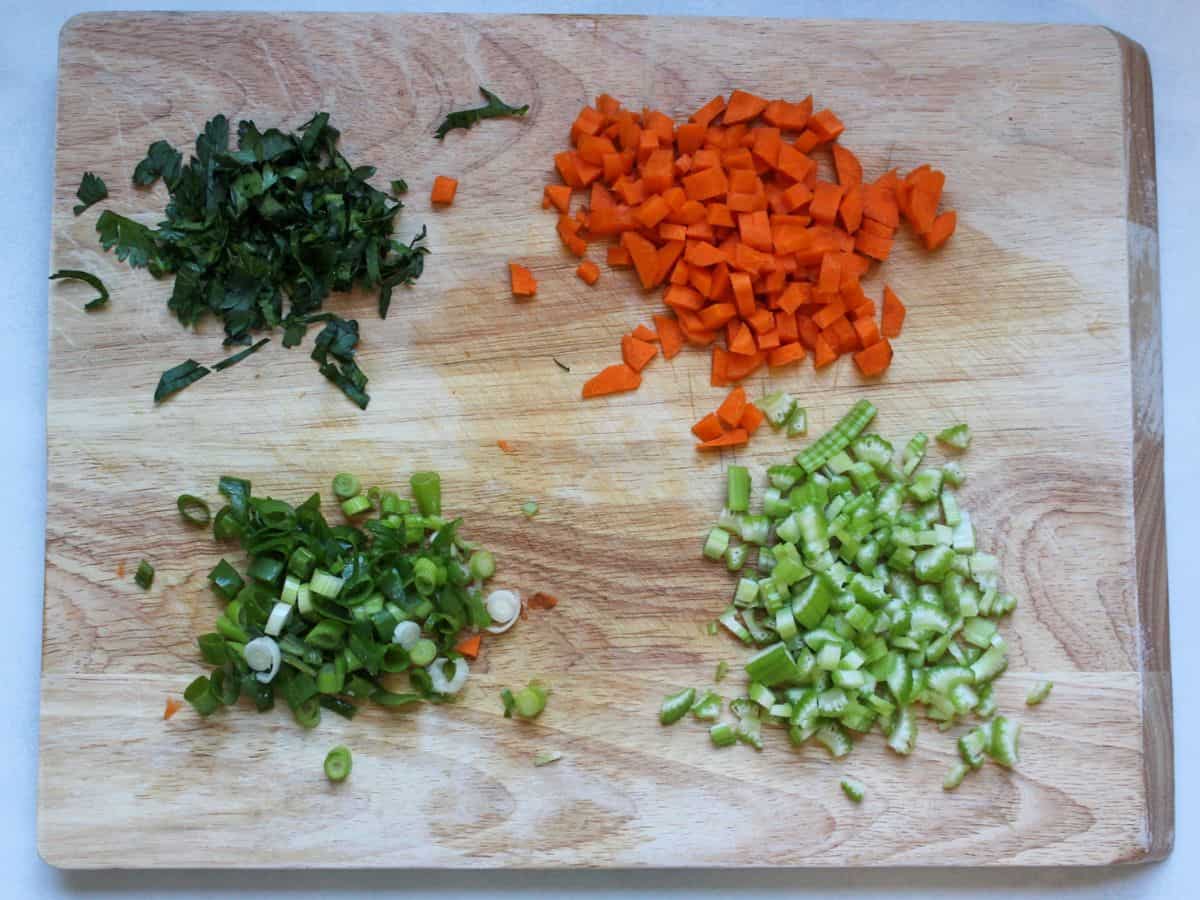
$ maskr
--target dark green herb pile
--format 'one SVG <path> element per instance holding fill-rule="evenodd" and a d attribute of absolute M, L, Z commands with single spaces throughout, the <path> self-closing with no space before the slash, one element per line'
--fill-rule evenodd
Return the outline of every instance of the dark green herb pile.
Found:
<path fill-rule="evenodd" d="M 316 725 L 322 708 L 350 717 L 364 700 L 391 707 L 450 698 L 466 679 L 466 665 L 455 647 L 463 628 L 482 629 L 492 624 L 482 598 L 483 585 L 495 572 L 493 556 L 458 536 L 461 519 L 447 520 L 441 516 L 440 481 L 435 473 L 417 473 L 411 478 L 413 502 L 390 492 L 362 492 L 357 479 L 342 474 L 333 482 L 344 512 L 359 521 L 331 526 L 322 515 L 317 493 L 297 507 L 276 499 L 252 496 L 250 482 L 223 476 L 218 488 L 228 501 L 212 520 L 216 539 L 239 542 L 249 558 L 243 573 L 223 558 L 209 575 L 210 585 L 225 604 L 214 631 L 197 639 L 203 659 L 215 668 L 189 685 L 184 697 L 203 716 L 246 696 L 263 712 L 280 697 L 304 727 Z M 397 693 L 384 685 L 384 677 L 406 672 L 409 689 Z M 447 668 L 459 671 L 463 674 L 447 686 Z"/>
<path fill-rule="evenodd" d="M 96 222 L 101 244 L 134 267 L 146 267 L 155 277 L 173 272 L 177 278 L 167 305 L 183 325 L 191 326 L 211 313 L 223 321 L 226 346 L 250 345 L 253 332 L 283 327 L 285 347 L 300 345 L 310 324 L 325 323 L 312 354 L 321 372 L 361 408 L 368 406 L 367 377 L 355 362 L 358 322 L 320 311 L 327 296 L 357 288 L 379 291 L 379 316 L 386 317 L 395 286 L 411 284 L 424 270 L 424 229 L 407 245 L 391 237 L 395 217 L 403 205 L 395 196 L 407 189 L 403 181 L 393 181 L 390 195 L 366 183 L 377 171 L 371 166 L 352 166 L 337 148 L 340 132 L 329 123 L 329 113 L 320 112 L 293 134 L 271 128 L 261 132 L 251 120 L 238 123 L 234 150 L 226 117 L 216 115 L 196 138 L 194 154 L 185 165 L 181 152 L 163 140 L 153 143 L 132 176 L 136 185 L 149 186 L 162 177 L 170 194 L 165 219 L 156 230 L 106 209 Z M 154 398 L 159 401 L 207 374 L 209 370 L 191 360 L 166 372 Z"/>

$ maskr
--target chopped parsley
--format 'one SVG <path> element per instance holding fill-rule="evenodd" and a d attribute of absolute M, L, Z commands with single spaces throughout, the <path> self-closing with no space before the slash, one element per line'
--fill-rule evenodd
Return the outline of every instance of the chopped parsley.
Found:
<path fill-rule="evenodd" d="M 520 107 L 509 106 L 481 85 L 480 90 L 488 105 L 476 108 L 455 111 L 448 114 L 435 133 L 437 139 L 443 139 L 448 132 L 455 129 L 468 129 L 483 119 L 503 117 L 523 117 L 530 107 L 526 104 Z"/>

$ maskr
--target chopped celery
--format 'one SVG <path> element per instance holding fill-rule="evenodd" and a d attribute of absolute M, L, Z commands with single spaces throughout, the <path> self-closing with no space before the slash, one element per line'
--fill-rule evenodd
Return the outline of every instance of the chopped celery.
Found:
<path fill-rule="evenodd" d="M 856 803 L 861 803 L 865 795 L 865 787 L 862 782 L 848 777 L 841 780 L 840 785 L 846 796 L 852 801 Z"/>
<path fill-rule="evenodd" d="M 733 727 L 727 723 L 719 723 L 712 726 L 709 731 L 711 742 L 718 747 L 727 747 L 732 745 L 738 740 Z"/>
<path fill-rule="evenodd" d="M 1007 768 L 1012 768 L 1018 761 L 1018 751 L 1017 747 L 1021 726 L 1002 716 L 998 716 L 991 722 L 990 733 L 990 741 L 987 750 L 988 755 L 997 763 Z"/>
<path fill-rule="evenodd" d="M 869 401 L 859 400 L 845 416 L 829 431 L 796 457 L 796 463 L 808 473 L 813 473 L 822 466 L 834 455 L 840 452 L 856 437 L 861 433 L 875 416 L 877 410 Z"/>
<path fill-rule="evenodd" d="M 910 494 L 921 503 L 927 503 L 938 497 L 942 484 L 942 474 L 940 470 L 927 468 L 918 472 L 909 488 Z"/>
<path fill-rule="evenodd" d="M 972 435 L 969 426 L 964 423 L 960 423 L 944 429 L 937 436 L 938 442 L 957 450 L 966 450 L 970 444 Z"/>
<path fill-rule="evenodd" d="M 749 471 L 746 467 L 739 465 L 730 465 L 727 474 L 727 507 L 730 511 L 743 513 L 748 512 L 751 489 L 751 481 Z"/>
<path fill-rule="evenodd" d="M 807 409 L 796 406 L 787 421 L 786 428 L 787 437 L 792 438 L 806 435 L 808 426 L 807 417 Z"/>
<path fill-rule="evenodd" d="M 776 392 L 763 397 L 757 404 L 768 422 L 775 429 L 782 428 L 788 421 L 797 405 L 795 399 L 783 392 Z"/>
<path fill-rule="evenodd" d="M 966 775 L 970 771 L 970 767 L 964 762 L 956 762 L 943 778 L 943 790 L 948 791 L 956 789 L 962 782 Z"/>
<path fill-rule="evenodd" d="M 660 724 L 665 725 L 670 725 L 680 720 L 691 708 L 695 700 L 695 688 L 686 688 L 674 694 L 669 695 L 664 699 L 660 711 Z"/>
<path fill-rule="evenodd" d="M 906 477 L 911 477 L 923 459 L 929 438 L 923 433 L 918 433 L 910 439 L 903 452 L 902 459 L 902 469 Z"/>
<path fill-rule="evenodd" d="M 1049 695 L 1054 685 L 1052 681 L 1047 680 L 1039 682 L 1031 688 L 1026 697 L 1026 704 L 1029 706 L 1036 706 L 1043 702 Z"/>
<path fill-rule="evenodd" d="M 703 555 L 707 558 L 714 560 L 718 560 L 724 557 L 730 543 L 730 536 L 728 532 L 719 528 L 713 528 L 709 533 L 703 548 Z"/>
<path fill-rule="evenodd" d="M 738 572 L 745 566 L 749 551 L 747 545 L 743 544 L 734 545 L 730 544 L 725 552 L 725 556 L 727 567 L 730 572 Z"/>
<path fill-rule="evenodd" d="M 690 708 L 690 712 L 696 719 L 711 721 L 719 719 L 722 707 L 722 698 L 710 689 L 694 701 Z"/>
<path fill-rule="evenodd" d="M 950 461 L 942 465 L 943 482 L 954 487 L 959 487 L 965 482 L 966 476 L 961 467 L 957 461 Z"/>

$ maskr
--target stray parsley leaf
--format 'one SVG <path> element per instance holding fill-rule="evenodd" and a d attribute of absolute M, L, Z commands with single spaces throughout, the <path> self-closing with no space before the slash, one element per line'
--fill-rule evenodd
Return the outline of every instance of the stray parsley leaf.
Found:
<path fill-rule="evenodd" d="M 451 112 L 446 117 L 435 133 L 437 139 L 443 139 L 448 132 L 455 129 L 468 129 L 477 122 L 487 118 L 518 116 L 524 116 L 530 107 L 526 104 L 520 107 L 513 107 L 506 104 L 486 88 L 480 86 L 480 91 L 487 101 L 487 105 L 482 107 Z"/>
<path fill-rule="evenodd" d="M 156 404 L 190 385 L 208 374 L 210 370 L 191 359 L 184 362 L 162 373 L 154 395 L 154 400 Z"/>
<path fill-rule="evenodd" d="M 133 182 L 140 186 L 151 186 L 159 177 L 163 178 L 169 188 L 173 188 L 180 176 L 182 164 L 182 154 L 167 142 L 160 139 L 149 146 L 146 158 L 137 165 L 133 174 Z"/>
<path fill-rule="evenodd" d="M 65 279 L 79 280 L 99 291 L 99 296 L 85 304 L 84 309 L 88 311 L 93 311 L 106 305 L 110 296 L 108 291 L 102 281 L 95 275 L 85 271 L 64 269 L 56 272 L 50 276 L 50 280 Z"/>
<path fill-rule="evenodd" d="M 354 360 L 355 349 L 359 338 L 358 323 L 354 320 L 346 320 L 336 316 L 329 316 L 325 327 L 317 337 L 310 357 L 318 363 L 320 372 L 343 391 L 346 396 L 362 409 L 366 409 L 370 399 L 365 390 L 368 379 Z"/>
<path fill-rule="evenodd" d="M 407 181 L 401 179 L 392 180 L 390 184 L 392 195 L 397 196 L 407 193 L 408 189 Z"/>
<path fill-rule="evenodd" d="M 81 202 L 73 207 L 74 215 L 78 216 L 94 204 L 106 198 L 108 194 L 106 185 L 102 179 L 91 172 L 85 172 L 76 193 L 77 197 Z"/>
<path fill-rule="evenodd" d="M 234 365 L 254 353 L 270 341 L 270 338 L 263 338 L 254 344 L 228 357 L 213 365 L 213 370 L 219 372 L 224 370 Z"/>
<path fill-rule="evenodd" d="M 146 187 L 162 177 L 170 194 L 164 220 L 156 230 L 106 210 L 96 224 L 102 245 L 131 265 L 176 276 L 167 307 L 185 327 L 213 314 L 223 321 L 226 345 L 250 345 L 254 332 L 283 326 L 285 348 L 298 345 L 312 321 L 328 321 L 335 331 L 321 346 L 320 370 L 362 408 L 367 407 L 366 376 L 353 361 L 357 324 L 349 341 L 345 319 L 317 317 L 327 296 L 359 287 L 380 290 L 380 313 L 385 316 L 395 285 L 410 284 L 422 273 L 426 248 L 420 245 L 424 230 L 408 245 L 391 238 L 394 221 L 403 203 L 366 183 L 376 172 L 372 166 L 352 166 L 338 149 L 340 132 L 329 123 L 329 113 L 319 112 L 292 134 L 273 128 L 261 130 L 251 121 L 239 121 L 234 135 L 225 116 L 216 115 L 196 138 L 194 153 L 185 164 L 181 153 L 165 141 L 154 142 L 132 176 L 135 183 Z M 191 361 L 164 373 L 156 401 L 203 377 L 209 370 Z M 245 357 L 237 354 L 214 367 L 219 370 Z M 394 194 L 406 187 L 399 179 L 391 184 Z"/>

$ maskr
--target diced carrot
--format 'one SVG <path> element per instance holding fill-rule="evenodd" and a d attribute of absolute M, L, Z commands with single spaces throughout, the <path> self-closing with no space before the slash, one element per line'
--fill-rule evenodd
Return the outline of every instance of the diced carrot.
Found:
<path fill-rule="evenodd" d="M 622 355 L 625 364 L 635 371 L 640 373 L 651 360 L 657 355 L 658 349 L 654 344 L 637 338 L 630 334 L 623 336 L 621 341 Z"/>
<path fill-rule="evenodd" d="M 728 189 L 728 180 L 723 170 L 719 167 L 712 167 L 691 173 L 682 179 L 682 184 L 689 199 L 702 202 L 725 194 Z"/>
<path fill-rule="evenodd" d="M 738 427 L 746 431 L 748 435 L 753 435 L 761 425 L 765 419 L 765 414 L 753 403 L 747 402 L 741 418 L 738 423 Z"/>
<path fill-rule="evenodd" d="M 832 224 L 837 214 L 844 190 L 841 186 L 822 181 L 818 181 L 809 206 L 809 212 L 815 222 L 825 224 Z"/>
<path fill-rule="evenodd" d="M 719 328 L 736 316 L 736 307 L 730 303 L 713 303 L 700 310 L 699 315 L 704 327 L 710 330 Z"/>
<path fill-rule="evenodd" d="M 173 697 L 168 696 L 166 700 L 163 716 L 163 720 L 168 720 L 174 716 L 182 707 L 182 702 Z"/>
<path fill-rule="evenodd" d="M 758 349 L 754 338 L 748 326 L 744 323 L 741 323 L 736 326 L 735 336 L 728 344 L 729 352 L 745 355 L 751 355 Z"/>
<path fill-rule="evenodd" d="M 549 610 L 555 608 L 558 604 L 558 600 L 555 596 L 542 592 L 535 592 L 525 603 L 526 608 L 533 610 Z"/>
<path fill-rule="evenodd" d="M 751 282 L 750 276 L 742 272 L 735 272 L 730 274 L 730 278 L 738 314 L 743 318 L 748 318 L 754 313 L 755 305 L 754 291 Z"/>
<path fill-rule="evenodd" d="M 824 333 L 830 335 L 827 339 L 833 344 L 839 353 L 847 353 L 861 349 L 859 337 L 849 320 L 843 315 L 832 322 Z"/>
<path fill-rule="evenodd" d="M 777 164 L 777 169 L 795 181 L 806 183 L 810 173 L 815 173 L 817 169 L 816 162 L 792 145 L 785 144 L 781 146 Z"/>
<path fill-rule="evenodd" d="M 552 206 L 565 214 L 568 210 L 572 190 L 569 185 L 546 185 L 544 189 L 543 208 L 548 208 Z"/>
<path fill-rule="evenodd" d="M 815 342 L 814 359 L 814 367 L 819 369 L 835 361 L 839 355 L 825 338 L 823 335 L 818 335 Z"/>
<path fill-rule="evenodd" d="M 500 439 L 496 442 L 499 449 L 508 454 L 512 454 L 517 452 L 515 448 L 505 439 Z"/>
<path fill-rule="evenodd" d="M 730 428 L 734 428 L 739 424 L 747 402 L 747 397 L 745 389 L 739 386 L 734 388 L 716 410 L 716 414 L 720 421 Z"/>
<path fill-rule="evenodd" d="M 560 215 L 557 226 L 558 233 L 564 245 L 576 256 L 581 256 L 586 252 L 587 242 L 578 235 L 579 226 L 576 221 L 565 215 Z"/>
<path fill-rule="evenodd" d="M 582 395 L 585 399 L 620 392 L 634 390 L 641 385 L 641 375 L 626 364 L 622 363 L 608 366 L 583 385 Z"/>
<path fill-rule="evenodd" d="M 829 109 L 823 109 L 811 115 L 806 126 L 812 131 L 824 142 L 836 139 L 844 130 L 844 125 L 838 117 Z"/>
<path fill-rule="evenodd" d="M 885 285 L 883 294 L 881 331 L 884 338 L 893 338 L 900 336 L 906 314 L 906 308 L 899 297 L 894 293 L 890 287 Z"/>
<path fill-rule="evenodd" d="M 431 202 L 435 204 L 444 205 L 450 205 L 454 199 L 458 184 L 456 179 L 446 176 L 439 175 L 435 177 L 431 195 Z"/>
<path fill-rule="evenodd" d="M 477 633 L 473 635 L 465 637 L 458 641 L 455 647 L 456 652 L 469 659 L 473 660 L 477 658 L 481 645 L 482 639 L 482 635 Z"/>
<path fill-rule="evenodd" d="M 821 138 L 815 131 L 810 128 L 806 128 L 794 143 L 794 147 L 801 152 L 806 154 L 823 142 Z"/>
<path fill-rule="evenodd" d="M 805 347 L 801 343 L 795 342 L 782 345 L 770 351 L 767 356 L 767 362 L 770 367 L 781 367 L 803 359 L 807 356 Z"/>
<path fill-rule="evenodd" d="M 712 297 L 712 291 L 713 273 L 708 269 L 696 266 L 689 265 L 688 276 L 689 274 L 689 285 L 691 286 L 705 297 Z"/>
<path fill-rule="evenodd" d="M 816 290 L 825 293 L 835 293 L 840 289 L 841 269 L 840 256 L 830 253 L 823 257 L 820 267 Z"/>
<path fill-rule="evenodd" d="M 740 90 L 734 90 L 730 96 L 728 104 L 724 110 L 724 121 L 726 125 L 749 121 L 757 117 L 767 107 L 767 101 L 759 97 Z"/>
<path fill-rule="evenodd" d="M 669 240 L 657 249 L 657 269 L 654 284 L 660 284 L 667 280 L 674 266 L 680 259 L 683 253 L 685 244 L 684 240 Z"/>
<path fill-rule="evenodd" d="M 832 154 L 838 183 L 848 189 L 856 185 L 860 185 L 863 180 L 863 169 L 861 164 L 854 153 L 839 143 L 833 143 L 832 148 Z"/>
<path fill-rule="evenodd" d="M 596 135 L 604 125 L 604 116 L 599 110 L 586 106 L 580 112 L 572 126 L 571 133 L 572 141 L 577 141 L 581 135 Z"/>
<path fill-rule="evenodd" d="M 839 217 L 847 232 L 853 234 L 859 229 L 863 219 L 863 190 L 861 184 L 855 184 L 846 191 L 842 198 L 839 210 Z"/>
<path fill-rule="evenodd" d="M 697 445 L 697 449 L 706 450 L 736 446 L 747 444 L 749 436 L 747 431 L 742 428 L 736 428 L 724 434 L 709 441 L 703 442 Z"/>
<path fill-rule="evenodd" d="M 631 263 L 631 257 L 627 248 L 619 245 L 613 245 L 608 247 L 606 261 L 610 267 L 628 267 Z"/>
<path fill-rule="evenodd" d="M 685 250 L 684 259 L 691 265 L 703 267 L 713 266 L 726 261 L 725 254 L 712 244 L 701 241 L 688 241 Z"/>
<path fill-rule="evenodd" d="M 703 308 L 705 299 L 700 293 L 690 286 L 684 285 L 671 285 L 664 294 L 664 304 L 676 310 L 686 310 L 696 312 Z"/>
<path fill-rule="evenodd" d="M 907 217 L 919 234 L 923 235 L 931 231 L 936 215 L 936 201 L 932 195 L 920 189 L 914 189 L 909 195 Z"/>
<path fill-rule="evenodd" d="M 765 354 L 756 351 L 754 354 L 747 356 L 731 353 L 727 355 L 724 372 L 729 382 L 737 382 L 749 376 L 759 369 L 765 361 Z"/>
<path fill-rule="evenodd" d="M 642 225 L 647 228 L 652 228 L 668 215 L 670 210 L 665 200 L 661 196 L 655 195 L 649 198 L 634 211 L 634 218 Z"/>
<path fill-rule="evenodd" d="M 662 350 L 665 359 L 671 360 L 680 352 L 683 342 L 683 337 L 677 321 L 667 316 L 654 315 L 653 320 L 655 324 L 657 334 Z"/>
<path fill-rule="evenodd" d="M 881 374 L 890 366 L 893 354 L 891 346 L 887 339 L 883 339 L 876 343 L 855 354 L 854 361 L 862 374 L 869 377 Z"/>
<path fill-rule="evenodd" d="M 724 433 L 725 429 L 716 413 L 709 413 L 694 424 L 691 429 L 692 433 L 701 441 L 707 441 L 718 437 Z"/>
<path fill-rule="evenodd" d="M 899 224 L 899 210 L 894 189 L 877 181 L 864 187 L 864 203 L 863 214 L 865 219 L 873 220 L 894 228 Z"/>
<path fill-rule="evenodd" d="M 728 384 L 726 373 L 727 365 L 729 356 L 728 352 L 719 347 L 714 347 L 712 351 L 712 357 L 710 383 L 713 386 L 724 386 Z"/>
<path fill-rule="evenodd" d="M 530 270 L 524 266 L 514 263 L 509 263 L 511 291 L 514 296 L 532 297 L 536 294 L 537 282 Z"/>
<path fill-rule="evenodd" d="M 684 242 L 687 237 L 687 226 L 667 222 L 662 222 L 659 226 L 658 231 L 659 237 L 664 240 Z"/>
<path fill-rule="evenodd" d="M 876 304 L 872 301 L 868 299 L 866 302 L 852 309 L 849 314 L 855 318 L 873 318 L 876 313 Z"/>
<path fill-rule="evenodd" d="M 841 302 L 837 301 L 829 304 L 823 307 L 812 316 L 812 321 L 818 328 L 823 330 L 827 328 L 835 321 L 844 315 L 845 309 Z"/>
<path fill-rule="evenodd" d="M 805 126 L 812 109 L 812 100 L 811 96 L 801 103 L 790 103 L 780 100 L 770 101 L 763 111 L 763 118 L 770 124 L 786 131 L 801 131 Z"/>
<path fill-rule="evenodd" d="M 927 249 L 932 251 L 941 246 L 955 232 L 957 221 L 956 212 L 952 210 L 947 210 L 935 218 L 929 231 L 923 235 L 923 240 Z"/>
<path fill-rule="evenodd" d="M 582 280 L 589 285 L 594 285 L 598 280 L 600 276 L 600 271 L 598 266 L 593 262 L 589 260 L 583 260 L 576 269 L 576 275 Z"/>
<path fill-rule="evenodd" d="M 888 258 L 892 245 L 892 239 L 879 237 L 861 229 L 855 237 L 855 248 L 859 253 L 880 261 L 884 261 Z"/>
<path fill-rule="evenodd" d="M 738 215 L 738 225 L 740 237 L 743 242 L 758 250 L 769 252 L 773 249 L 773 243 L 771 229 L 767 213 L 760 210 L 752 212 L 742 213 Z"/>
<path fill-rule="evenodd" d="M 778 330 L 773 329 L 758 334 L 756 339 L 758 350 L 766 352 L 777 348 L 781 345 L 780 335 Z"/>
<path fill-rule="evenodd" d="M 757 333 L 762 334 L 775 328 L 775 315 L 767 309 L 759 306 L 750 317 L 746 317 L 747 322 Z"/>
<path fill-rule="evenodd" d="M 631 231 L 627 231 L 622 234 L 621 241 L 629 252 L 640 281 L 643 287 L 648 289 L 654 286 L 658 268 L 658 259 L 657 250 L 652 243 L 640 235 Z"/>
<path fill-rule="evenodd" d="M 725 110 L 726 106 L 726 102 L 723 96 L 719 95 L 708 102 L 690 117 L 690 121 L 695 123 L 703 128 L 707 128 L 713 120 Z"/>
<path fill-rule="evenodd" d="M 861 347 L 869 347 L 878 342 L 881 338 L 879 328 L 873 318 L 861 317 L 856 317 L 853 323 L 853 327 L 858 336 Z"/>

